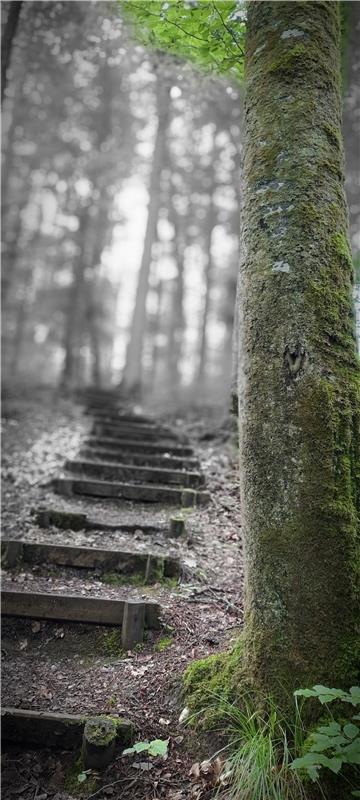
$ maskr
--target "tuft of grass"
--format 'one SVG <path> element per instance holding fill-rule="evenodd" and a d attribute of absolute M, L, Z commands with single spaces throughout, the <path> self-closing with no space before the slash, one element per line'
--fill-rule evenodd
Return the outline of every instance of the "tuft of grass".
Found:
<path fill-rule="evenodd" d="M 162 586 L 169 589 L 170 590 L 174 590 L 178 588 L 179 586 L 179 581 L 178 577 L 164 577 L 159 581 L 157 582 L 161 584 L 161 586 Z"/>
<path fill-rule="evenodd" d="M 98 784 L 99 776 L 90 770 L 84 772 L 83 756 L 80 754 L 66 772 L 64 778 L 64 787 L 66 791 L 71 793 L 71 795 L 77 798 L 84 798 L 84 800 L 96 791 Z M 79 777 L 83 774 L 87 776 L 85 781 L 79 780 Z"/>
<path fill-rule="evenodd" d="M 174 641 L 173 637 L 169 636 L 167 637 L 162 637 L 154 646 L 154 651 L 158 652 L 162 652 L 167 649 L 172 645 Z"/>
<path fill-rule="evenodd" d="M 98 648 L 100 653 L 108 657 L 122 657 L 124 654 L 121 641 L 121 632 L 117 629 L 113 629 L 103 633 L 98 644 Z"/>
<path fill-rule="evenodd" d="M 254 709 L 250 696 L 244 695 L 240 705 L 236 706 L 220 696 L 214 696 L 214 706 L 215 716 L 222 719 L 221 732 L 229 740 L 225 747 L 214 755 L 224 754 L 226 759 L 219 792 L 225 800 L 309 800 L 309 786 L 304 783 L 300 776 L 290 769 L 290 764 L 300 751 L 305 734 L 299 717 L 294 721 L 284 719 L 272 701 L 267 699 L 263 712 Z M 320 786 L 318 797 L 323 796 Z"/>
<path fill-rule="evenodd" d="M 140 586 L 144 585 L 145 580 L 143 575 L 135 573 L 131 575 L 127 575 L 119 573 L 112 572 L 102 574 L 101 579 L 102 582 L 108 585 L 119 586 L 131 585 L 136 586 Z"/>

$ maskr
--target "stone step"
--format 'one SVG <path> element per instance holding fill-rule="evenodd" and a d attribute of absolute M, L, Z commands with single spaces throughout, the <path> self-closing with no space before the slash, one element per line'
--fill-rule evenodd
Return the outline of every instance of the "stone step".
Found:
<path fill-rule="evenodd" d="M 130 533 L 135 533 L 140 530 L 143 533 L 151 535 L 154 534 L 169 534 L 169 527 L 161 524 L 155 525 L 139 523 L 123 523 L 120 521 L 115 524 L 107 524 L 102 521 L 94 519 L 88 519 L 87 515 L 78 512 L 70 511 L 48 507 L 39 507 L 31 510 L 35 522 L 39 527 L 44 528 L 54 527 L 63 530 L 71 530 L 75 531 L 84 530 L 104 531 Z"/>
<path fill-rule="evenodd" d="M 40 748 L 55 748 L 64 750 L 81 749 L 84 727 L 88 719 L 94 717 L 84 714 L 65 714 L 56 712 L 6 707 L 1 708 L 1 731 L 3 741 Z M 132 742 L 134 734 L 134 726 L 131 721 L 121 717 L 111 718 L 116 720 L 117 738 L 121 745 L 126 745 Z M 107 719 L 106 714 L 96 714 Z"/>
<path fill-rule="evenodd" d="M 160 607 L 158 603 L 151 601 L 140 601 L 128 600 L 128 598 L 120 599 L 98 598 L 80 595 L 72 595 L 40 592 L 18 591 L 14 589 L 3 589 L 1 593 L 1 615 L 10 616 L 65 621 L 70 622 L 89 623 L 101 625 L 121 626 L 123 621 L 125 605 L 129 603 L 141 603 L 144 607 L 144 614 L 145 626 L 149 628 L 160 629 Z"/>
<path fill-rule="evenodd" d="M 36 543 L 19 540 L 13 540 L 3 539 L 1 543 L 2 562 L 7 568 L 12 568 L 21 562 L 32 564 L 51 564 L 79 568 L 109 570 L 116 572 L 122 575 L 135 575 L 143 576 L 144 582 L 149 583 L 154 582 L 164 577 L 177 577 L 180 573 L 180 560 L 169 556 L 161 556 L 147 552 L 128 552 L 124 551 L 47 543 Z"/>
<path fill-rule="evenodd" d="M 181 457 L 133 453 L 129 451 L 122 451 L 121 454 L 106 448 L 100 448 L 89 446 L 81 448 L 79 455 L 87 459 L 94 461 L 115 462 L 127 464 L 138 464 L 142 466 L 146 465 L 168 469 L 173 469 L 177 470 L 186 469 L 190 471 L 197 471 L 201 468 L 198 460 L 194 458 L 179 458 Z"/>
<path fill-rule="evenodd" d="M 122 425 L 95 421 L 92 430 L 94 435 L 116 438 L 122 438 L 139 441 L 154 442 L 169 442 L 173 443 L 177 441 L 176 437 L 173 433 L 157 428 L 150 429 L 143 427 L 130 425 L 126 424 Z"/>
<path fill-rule="evenodd" d="M 167 453 L 179 457 L 193 456 L 193 448 L 186 445 L 178 445 L 174 443 L 157 443 L 134 440 L 125 437 L 121 438 L 109 436 L 95 436 L 91 435 L 85 442 L 85 446 L 89 445 L 99 447 L 105 447 L 113 450 L 116 449 L 119 453 L 123 451 L 148 454 L 153 454 L 157 455 Z"/>
<path fill-rule="evenodd" d="M 99 478 L 100 480 L 121 481 L 126 481 L 134 483 L 155 483 L 163 485 L 175 484 L 184 488 L 195 488 L 204 485 L 204 476 L 197 472 L 184 471 L 134 465 L 128 465 L 121 463 L 110 463 L 91 460 L 85 460 L 75 459 L 66 461 L 64 469 L 69 472 L 75 473 L 82 476 Z"/>
<path fill-rule="evenodd" d="M 131 500 L 137 502 L 163 503 L 166 504 L 178 505 L 182 503 L 182 495 L 185 493 L 179 488 L 175 488 L 161 485 L 145 484 L 138 484 L 93 480 L 82 478 L 77 479 L 67 478 L 58 478 L 53 481 L 54 488 L 58 493 L 68 497 L 75 495 L 85 495 L 99 497 Z M 191 505 L 206 503 L 210 499 L 207 492 L 196 492 L 186 488 L 187 496 L 192 492 L 193 498 Z"/>

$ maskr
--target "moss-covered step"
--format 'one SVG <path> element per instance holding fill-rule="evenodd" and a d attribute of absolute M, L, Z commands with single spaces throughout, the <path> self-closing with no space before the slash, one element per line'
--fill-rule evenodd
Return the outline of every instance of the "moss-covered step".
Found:
<path fill-rule="evenodd" d="M 195 458 L 191 458 L 151 454 L 141 454 L 128 451 L 122 451 L 121 455 L 115 450 L 97 447 L 89 445 L 81 448 L 79 455 L 92 461 L 115 462 L 127 464 L 138 464 L 142 466 L 146 465 L 168 469 L 173 469 L 177 470 L 186 469 L 190 471 L 199 471 L 200 467 L 199 461 Z"/>
<path fill-rule="evenodd" d="M 181 487 L 175 488 L 168 486 L 152 484 L 137 484 L 86 479 L 87 478 L 58 478 L 53 481 L 54 488 L 58 493 L 68 497 L 75 495 L 83 495 L 107 498 L 131 500 L 135 502 L 140 502 L 159 503 L 177 505 L 181 504 L 182 500 L 182 491 Z M 207 492 L 193 491 L 193 505 L 207 503 L 210 497 Z"/>
<path fill-rule="evenodd" d="M 115 464 L 90 460 L 85 460 L 75 459 L 66 461 L 64 468 L 66 471 L 80 475 L 98 478 L 102 480 L 138 482 L 147 483 L 156 483 L 166 485 L 173 484 L 178 486 L 194 488 L 204 485 L 204 476 L 197 472 L 174 470 L 149 466 L 129 465 L 122 463 Z"/>
<path fill-rule="evenodd" d="M 151 553 L 127 552 L 115 550 L 46 543 L 40 543 L 3 539 L 1 543 L 2 564 L 10 569 L 20 562 L 32 564 L 53 564 L 78 568 L 111 570 L 122 575 L 128 575 L 135 574 L 141 576 L 149 583 L 163 577 L 177 577 L 180 573 L 180 562 L 177 558 L 159 556 Z"/>
<path fill-rule="evenodd" d="M 79 595 L 72 595 L 38 592 L 18 591 L 14 589 L 4 589 L 1 593 L 2 606 L 1 610 L 2 616 L 12 616 L 43 619 L 117 626 L 122 626 L 125 605 L 128 600 L 127 596 L 121 599 L 98 598 Z M 156 629 L 160 628 L 160 607 L 158 603 L 151 601 L 144 602 L 145 612 L 144 617 L 146 627 Z"/>
<path fill-rule="evenodd" d="M 38 748 L 56 748 L 64 750 L 70 750 L 82 747 L 84 727 L 89 718 L 88 715 L 66 714 L 55 712 L 6 707 L 1 708 L 1 729 L 3 742 L 15 743 L 21 745 L 28 745 Z M 117 730 L 117 739 L 121 745 L 126 745 L 132 742 L 135 727 L 131 721 L 120 717 L 111 717 L 115 722 Z"/>
<path fill-rule="evenodd" d="M 95 436 L 91 435 L 85 442 L 85 446 L 90 445 L 90 446 L 103 447 L 120 452 L 131 452 L 143 454 L 153 454 L 158 455 L 166 453 L 179 457 L 193 456 L 194 453 L 193 448 L 187 445 L 179 445 L 172 442 L 166 443 L 143 441 L 135 440 L 124 437 L 123 438 L 117 437 L 98 435 Z"/>
<path fill-rule="evenodd" d="M 88 519 L 86 514 L 70 511 L 65 511 L 54 508 L 39 507 L 31 510 L 34 520 L 38 526 L 44 528 L 55 527 L 64 530 L 89 530 L 134 533 L 139 530 L 146 534 L 168 533 L 166 526 L 160 524 L 156 525 L 137 523 L 123 523 L 120 521 L 115 524 L 107 524 L 95 519 Z"/>
<path fill-rule="evenodd" d="M 92 430 L 93 434 L 101 436 L 109 436 L 119 438 L 127 438 L 133 440 L 150 442 L 167 441 L 172 442 L 177 441 L 177 436 L 172 432 L 153 427 L 152 429 L 128 424 L 120 424 L 108 423 L 104 421 L 95 421 Z"/>

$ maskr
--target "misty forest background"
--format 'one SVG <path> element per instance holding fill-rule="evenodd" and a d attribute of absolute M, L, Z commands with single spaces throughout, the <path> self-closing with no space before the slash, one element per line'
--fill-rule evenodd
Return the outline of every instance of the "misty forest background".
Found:
<path fill-rule="evenodd" d="M 241 85 L 204 74 L 179 59 L 139 47 L 116 7 L 106 2 L 24 2 L 13 46 L 4 99 L 2 192 L 3 200 L 3 375 L 6 384 L 44 384 L 71 388 L 89 385 L 122 387 L 146 397 L 148 403 L 226 402 L 230 381 L 233 319 L 237 278 L 241 195 L 240 164 L 243 134 Z M 359 278 L 358 144 L 360 133 L 359 94 L 359 65 L 355 57 L 356 28 L 351 25 L 345 66 L 344 123 L 352 247 Z M 1 19 L 4 26 L 9 3 L 3 2 Z M 359 310 L 360 291 L 357 283 L 354 299 Z"/>

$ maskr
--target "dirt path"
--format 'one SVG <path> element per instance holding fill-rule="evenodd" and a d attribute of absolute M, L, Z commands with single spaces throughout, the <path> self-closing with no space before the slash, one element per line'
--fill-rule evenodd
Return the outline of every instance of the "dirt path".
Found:
<path fill-rule="evenodd" d="M 208 778 L 189 775 L 189 769 L 198 756 L 194 743 L 178 720 L 183 704 L 181 693 L 181 675 L 189 662 L 225 648 L 242 625 L 241 545 L 239 538 L 236 462 L 236 452 L 220 425 L 221 420 L 210 413 L 201 421 L 194 412 L 185 419 L 163 418 L 160 423 L 175 432 L 177 439 L 193 447 L 211 495 L 210 503 L 192 510 L 187 516 L 186 535 L 172 540 L 166 534 L 169 518 L 175 509 L 169 505 L 77 496 L 65 497 L 55 494 L 50 482 L 61 473 L 66 459 L 75 459 L 93 423 L 81 404 L 40 390 L 36 396 L 10 396 L 3 405 L 4 440 L 3 463 L 3 536 L 28 542 L 123 550 L 134 553 L 148 552 L 181 560 L 180 578 L 165 578 L 146 587 L 137 576 L 119 576 L 111 572 L 55 565 L 22 563 L 3 572 L 3 590 L 80 595 L 85 598 L 136 598 L 142 602 L 157 601 L 161 610 L 161 630 L 148 630 L 143 643 L 124 653 L 118 628 L 82 623 L 5 617 L 3 621 L 3 706 L 85 714 L 97 713 L 128 717 L 136 725 L 136 739 L 169 739 L 168 759 L 121 758 L 121 749 L 115 762 L 98 778 L 90 774 L 82 784 L 76 779 L 80 769 L 74 763 L 79 753 L 20 750 L 13 745 L 4 754 L 3 797 L 27 800 L 61 800 L 82 796 L 110 797 L 181 800 L 208 797 Z M 82 513 L 116 529 L 72 531 L 38 527 L 30 510 L 41 506 Z M 142 528 L 150 523 L 157 531 L 147 534 Z M 132 526 L 132 532 L 115 528 L 119 524 Z"/>

